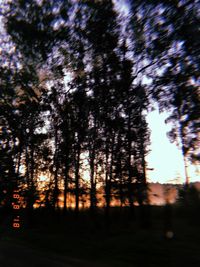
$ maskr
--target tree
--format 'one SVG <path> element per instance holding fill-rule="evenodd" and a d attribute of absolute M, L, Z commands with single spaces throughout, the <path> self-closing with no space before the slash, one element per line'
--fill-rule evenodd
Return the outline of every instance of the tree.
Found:
<path fill-rule="evenodd" d="M 198 117 L 199 103 L 198 90 L 197 86 L 199 77 L 199 65 L 198 46 L 199 41 L 196 37 L 199 31 L 198 24 L 198 11 L 199 4 L 195 1 L 152 1 L 148 2 L 134 1 L 130 1 L 131 5 L 131 13 L 134 14 L 133 19 L 137 17 L 136 21 L 143 25 L 139 40 L 143 48 L 143 53 L 147 62 L 151 60 L 148 76 L 153 80 L 151 88 L 153 99 L 157 100 L 161 110 L 166 110 L 171 114 L 166 122 L 173 122 L 173 127 L 169 135 L 172 141 L 180 140 L 181 144 L 186 172 L 186 184 L 188 183 L 187 164 L 188 159 L 198 161 L 198 140 L 199 122 Z"/>

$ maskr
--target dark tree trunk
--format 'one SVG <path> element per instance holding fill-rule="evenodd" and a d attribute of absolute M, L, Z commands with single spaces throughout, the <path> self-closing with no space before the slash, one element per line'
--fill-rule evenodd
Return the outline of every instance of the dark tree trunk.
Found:
<path fill-rule="evenodd" d="M 80 189 L 80 177 L 79 173 L 80 165 L 80 160 L 81 146 L 79 142 L 77 144 L 76 162 L 75 177 L 75 213 L 78 214 L 79 212 L 79 201 L 80 191 L 79 193 Z"/>
<path fill-rule="evenodd" d="M 129 109 L 128 120 L 128 193 L 129 201 L 130 213 L 130 217 L 133 218 L 135 217 L 135 210 L 133 200 L 133 189 L 132 172 L 132 165 L 131 161 L 132 149 L 131 130 L 131 112 Z"/>
<path fill-rule="evenodd" d="M 58 207 L 58 172 L 59 168 L 58 153 L 58 135 L 57 126 L 55 126 L 55 146 L 54 163 L 55 170 L 54 173 L 54 184 L 53 201 L 53 206 L 54 212 Z"/>
<path fill-rule="evenodd" d="M 91 186 L 90 193 L 90 207 L 91 213 L 95 214 L 94 213 L 96 208 L 96 191 L 95 174 L 95 150 L 93 146 L 90 157 L 90 182 Z"/>
<path fill-rule="evenodd" d="M 96 138 L 96 118 L 94 121 L 94 134 L 93 134 L 90 146 L 91 146 L 89 153 L 90 167 L 90 187 L 91 185 L 90 194 L 90 210 L 92 214 L 93 215 L 94 215 L 96 208 L 96 189 L 95 172 L 95 161 L 96 145 L 95 146 Z"/>
<path fill-rule="evenodd" d="M 109 231 L 110 225 L 110 187 L 109 170 L 109 148 L 108 139 L 107 137 L 106 152 L 106 165 L 105 182 L 105 197 L 106 203 L 105 212 L 105 216 L 106 230 Z"/>
<path fill-rule="evenodd" d="M 63 206 L 64 215 L 66 214 L 67 208 L 67 198 L 68 188 L 69 172 L 69 164 L 68 155 L 66 155 L 65 164 L 65 171 L 64 186 L 64 208 Z"/>

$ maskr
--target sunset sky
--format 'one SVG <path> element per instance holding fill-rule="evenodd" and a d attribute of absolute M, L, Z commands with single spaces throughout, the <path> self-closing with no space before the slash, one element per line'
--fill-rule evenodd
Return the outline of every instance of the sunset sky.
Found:
<path fill-rule="evenodd" d="M 163 113 L 159 114 L 158 109 L 148 114 L 147 119 L 149 125 L 151 130 L 151 142 L 150 149 L 151 151 L 146 158 L 147 163 L 149 168 L 153 168 L 155 169 L 147 172 L 148 177 L 148 181 L 152 182 L 169 183 L 167 182 L 180 183 L 184 183 L 184 169 L 183 160 L 181 152 L 174 143 L 172 144 L 169 140 L 166 134 L 170 129 L 170 125 L 165 124 L 164 121 L 167 117 L 167 113 Z M 189 166 L 189 174 L 190 182 L 200 181 L 200 165 L 197 172 L 197 167 L 193 166 Z"/>

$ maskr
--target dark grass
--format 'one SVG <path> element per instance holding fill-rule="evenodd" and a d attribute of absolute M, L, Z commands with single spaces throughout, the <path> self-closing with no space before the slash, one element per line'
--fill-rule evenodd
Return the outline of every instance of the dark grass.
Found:
<path fill-rule="evenodd" d="M 171 227 L 175 236 L 171 239 L 165 239 L 165 222 L 166 216 L 164 207 L 150 207 L 151 215 L 150 219 L 151 224 L 145 228 L 141 226 L 140 217 L 140 209 L 136 207 L 136 220 L 130 220 L 128 210 L 124 209 L 121 213 L 117 208 L 112 208 L 110 219 L 110 225 L 109 232 L 105 227 L 103 210 L 99 210 L 95 217 L 95 224 L 88 211 L 81 212 L 78 217 L 71 212 L 67 214 L 65 218 L 59 213 L 55 215 L 47 213 L 43 210 L 36 210 L 34 216 L 34 225 L 30 228 L 27 224 L 24 216 L 24 225 L 18 232 L 11 229 L 2 224 L 1 237 L 2 240 L 7 239 L 7 242 L 18 243 L 47 254 L 55 253 L 66 256 L 71 258 L 82 259 L 93 263 L 93 266 L 106 263 L 109 266 L 146 266 L 200 266 L 200 217 L 199 212 L 195 206 L 191 207 L 183 207 L 174 206 L 172 212 Z"/>

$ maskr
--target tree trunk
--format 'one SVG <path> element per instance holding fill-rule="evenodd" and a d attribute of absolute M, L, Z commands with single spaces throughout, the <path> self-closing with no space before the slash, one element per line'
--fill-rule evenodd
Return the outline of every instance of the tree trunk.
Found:
<path fill-rule="evenodd" d="M 53 208 L 55 212 L 56 208 L 58 208 L 58 168 L 59 170 L 58 161 L 58 137 L 57 126 L 55 126 L 55 146 L 54 163 L 55 170 L 54 173 L 54 184 L 53 201 Z"/>
<path fill-rule="evenodd" d="M 80 159 L 81 147 L 79 143 L 79 142 L 78 140 L 77 147 L 78 145 L 77 150 L 76 161 L 75 178 L 75 213 L 78 214 L 79 212 L 79 199 L 80 191 L 79 193 L 80 189 L 79 187 L 80 177 L 79 173 L 80 165 Z"/>
<path fill-rule="evenodd" d="M 109 141 L 107 137 L 106 152 L 106 165 L 105 182 L 105 197 L 106 203 L 105 212 L 105 216 L 106 230 L 109 231 L 110 225 L 110 187 L 109 172 L 108 167 L 109 169 L 109 162 L 108 164 L 109 158 L 109 146 L 108 141 Z"/>
<path fill-rule="evenodd" d="M 132 172 L 132 165 L 131 161 L 132 149 L 131 130 L 131 111 L 129 111 L 128 118 L 128 192 L 129 200 L 130 214 L 131 218 L 134 218 L 135 216 L 135 212 L 133 200 L 133 195 Z"/>
<path fill-rule="evenodd" d="M 91 144 L 90 143 L 91 148 L 89 152 L 90 153 L 89 157 L 90 161 L 90 183 L 91 187 L 90 192 L 90 210 L 93 215 L 94 215 L 96 208 L 96 188 L 95 173 L 95 160 L 96 144 L 95 145 L 96 139 L 96 117 L 94 120 L 94 135 L 93 133 Z"/>
<path fill-rule="evenodd" d="M 95 151 L 94 144 L 93 146 L 90 157 L 90 182 L 91 186 L 90 193 L 90 209 L 92 214 L 94 214 L 94 213 L 96 206 L 96 188 L 94 179 L 95 179 L 94 175 L 95 157 Z"/>
<path fill-rule="evenodd" d="M 63 206 L 64 215 L 66 214 L 67 208 L 67 198 L 68 188 L 69 172 L 69 164 L 68 155 L 66 155 L 65 164 L 65 172 L 64 187 L 64 208 Z"/>

